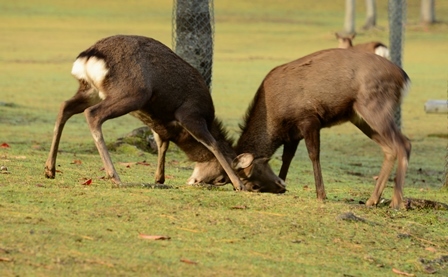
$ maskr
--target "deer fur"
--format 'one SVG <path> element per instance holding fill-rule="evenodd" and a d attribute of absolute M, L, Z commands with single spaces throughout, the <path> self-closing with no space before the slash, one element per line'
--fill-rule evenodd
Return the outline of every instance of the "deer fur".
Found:
<path fill-rule="evenodd" d="M 83 112 L 85 116 L 98 151 L 102 159 L 107 176 L 118 186 L 122 185 L 121 179 L 115 169 L 105 143 L 101 126 L 106 121 L 129 113 L 142 121 L 154 131 L 159 150 L 158 165 L 156 172 L 156 184 L 165 182 L 164 172 L 165 154 L 170 141 L 175 142 L 200 169 L 190 177 L 190 182 L 204 182 L 221 183 L 231 181 L 235 190 L 245 190 L 243 184 L 230 165 L 233 159 L 238 160 L 221 122 L 215 118 L 213 102 L 207 86 L 199 72 L 161 43 L 153 39 L 140 36 L 118 35 L 102 39 L 86 50 L 80 53 L 73 64 L 72 74 L 79 82 L 78 92 L 71 98 L 62 103 L 56 120 L 51 148 L 45 166 L 45 177 L 54 178 L 57 153 L 63 128 L 71 116 Z M 274 183 L 283 181 L 272 172 Z"/>
<path fill-rule="evenodd" d="M 356 34 L 346 35 L 342 35 L 338 33 L 335 33 L 336 38 L 337 38 L 339 43 L 338 48 L 349 49 L 351 49 L 357 51 L 362 51 L 376 54 L 380 56 L 385 58 L 390 59 L 389 48 L 388 50 L 387 46 L 380 42 L 375 41 L 359 44 L 353 45 L 353 39 L 355 38 Z"/>
<path fill-rule="evenodd" d="M 250 153 L 256 158 L 270 158 L 279 147 L 283 145 L 282 166 L 278 177 L 285 179 L 290 165 L 300 141 L 304 140 L 313 167 L 317 198 L 321 200 L 326 198 L 320 163 L 320 130 L 349 121 L 360 129 L 363 133 L 378 144 L 384 153 L 384 161 L 373 192 L 366 205 L 370 206 L 378 204 L 387 181 L 396 160 L 397 164 L 396 180 L 391 205 L 395 209 L 403 206 L 403 188 L 411 147 L 410 141 L 404 136 L 394 122 L 394 111 L 400 104 L 407 91 L 410 81 L 408 76 L 403 70 L 386 59 L 364 52 L 339 49 L 330 49 L 317 52 L 286 64 L 281 65 L 270 71 L 262 82 L 247 112 L 244 122 L 241 127 L 242 132 L 236 146 L 236 153 Z M 240 170 L 237 163 L 233 162 L 235 169 Z M 245 183 L 252 182 L 242 178 Z"/>

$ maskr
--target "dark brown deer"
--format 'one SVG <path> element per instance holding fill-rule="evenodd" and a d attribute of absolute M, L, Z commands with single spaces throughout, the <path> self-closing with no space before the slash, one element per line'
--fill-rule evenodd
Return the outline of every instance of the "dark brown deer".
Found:
<path fill-rule="evenodd" d="M 337 38 L 339 43 L 338 48 L 348 49 L 352 49 L 358 51 L 362 51 L 376 54 L 380 56 L 385 58 L 390 59 L 389 48 L 388 50 L 387 46 L 380 42 L 375 41 L 359 44 L 353 45 L 353 39 L 355 38 L 356 34 L 346 35 L 342 35 L 338 33 L 335 33 L 336 38 Z"/>
<path fill-rule="evenodd" d="M 410 141 L 402 134 L 394 122 L 394 110 L 401 102 L 408 88 L 410 81 L 407 75 L 403 70 L 386 59 L 369 53 L 339 49 L 331 49 L 317 52 L 273 69 L 262 82 L 247 112 L 241 135 L 236 146 L 237 153 L 251 153 L 256 158 L 270 158 L 278 148 L 283 145 L 282 167 L 278 176 L 285 180 L 292 159 L 300 141 L 304 139 L 313 167 L 317 198 L 321 200 L 326 198 L 320 163 L 320 129 L 349 121 L 380 146 L 384 153 L 384 161 L 372 195 L 365 205 L 371 206 L 378 204 L 396 159 L 398 161 L 394 193 L 391 204 L 393 208 L 401 208 L 404 182 L 411 149 Z M 240 172 L 240 177 L 246 185 L 252 181 L 244 177 L 249 170 L 243 160 L 233 162 L 234 168 Z"/>
<path fill-rule="evenodd" d="M 245 190 L 244 186 L 233 170 L 230 165 L 236 154 L 219 120 L 215 118 L 212 99 L 205 83 L 199 72 L 161 43 L 153 39 L 139 36 L 129 36 L 120 35 L 102 39 L 88 49 L 79 54 L 73 65 L 72 74 L 78 79 L 79 85 L 77 93 L 70 99 L 62 103 L 56 120 L 52 144 L 45 166 L 45 175 L 49 178 L 55 178 L 55 167 L 58 148 L 63 128 L 68 119 L 75 114 L 84 113 L 97 148 L 102 159 L 107 176 L 119 187 L 122 183 L 114 167 L 104 140 L 101 126 L 106 121 L 129 113 L 148 125 L 156 134 L 156 139 L 159 149 L 158 167 L 156 173 L 156 183 L 164 183 L 164 160 L 169 141 L 176 143 L 187 155 L 192 160 L 198 163 L 189 182 L 227 183 L 229 178 L 235 190 Z M 285 183 L 272 172 L 265 171 L 260 178 L 276 187 Z"/>

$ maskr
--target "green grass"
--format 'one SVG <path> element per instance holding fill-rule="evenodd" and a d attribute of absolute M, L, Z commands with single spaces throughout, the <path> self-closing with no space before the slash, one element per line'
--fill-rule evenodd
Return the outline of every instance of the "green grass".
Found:
<path fill-rule="evenodd" d="M 299 146 L 287 180 L 288 192 L 283 195 L 234 193 L 230 185 L 218 188 L 194 187 L 184 185 L 194 166 L 173 144 L 167 155 L 167 183 L 172 189 L 151 189 L 140 185 L 152 182 L 156 163 L 156 156 L 126 146 L 111 154 L 122 180 L 132 186 L 112 190 L 110 181 L 104 180 L 101 161 L 82 115 L 73 116 L 65 128 L 57 161 L 59 173 L 54 180 L 44 179 L 43 168 L 50 146 L 54 122 L 60 103 L 73 95 L 78 84 L 70 74 L 72 63 L 77 54 L 101 38 L 119 33 L 147 35 L 171 46 L 171 1 L 62 1 L 41 1 L 11 1 L 0 4 L 3 38 L 0 43 L 0 143 L 7 143 L 10 148 L 0 148 L 0 166 L 6 166 L 9 174 L 0 174 L 0 276 L 394 276 L 393 269 L 421 276 L 436 269 L 436 277 L 448 274 L 448 227 L 448 211 L 431 209 L 391 210 L 385 205 L 370 209 L 358 203 L 370 197 L 382 160 L 381 149 L 349 124 L 322 130 L 321 160 L 328 199 L 325 203 L 316 201 L 312 168 L 303 143 Z M 238 124 L 262 79 L 273 67 L 320 49 L 337 46 L 333 33 L 342 29 L 344 7 L 337 1 L 267 1 L 215 1 L 215 49 L 212 92 L 217 113 L 234 137 L 238 137 Z M 426 114 L 422 107 L 428 99 L 447 99 L 447 87 L 448 3 L 437 1 L 436 16 L 441 23 L 426 28 L 418 24 L 418 1 L 408 1 L 408 21 L 404 45 L 403 65 L 412 80 L 412 89 L 402 105 L 403 132 L 412 140 L 413 147 L 405 187 L 405 196 L 448 203 L 448 191 L 442 189 L 447 141 L 447 115 Z M 378 1 L 378 30 L 358 33 L 355 43 L 373 40 L 388 41 L 387 1 Z M 103 129 L 108 143 L 142 125 L 129 115 L 105 123 Z M 138 234 L 170 236 L 169 240 L 152 241 L 141 238 Z M 364 1 L 359 1 L 357 27 L 363 25 Z M 270 161 L 277 172 L 282 162 L 278 152 Z M 365 221 L 343 220 L 349 211 Z M 392 197 L 391 180 L 383 195 L 387 200 Z M 131 164 L 140 161 L 147 161 L 148 166 Z M 82 185 L 87 179 L 92 179 L 91 185 Z"/>

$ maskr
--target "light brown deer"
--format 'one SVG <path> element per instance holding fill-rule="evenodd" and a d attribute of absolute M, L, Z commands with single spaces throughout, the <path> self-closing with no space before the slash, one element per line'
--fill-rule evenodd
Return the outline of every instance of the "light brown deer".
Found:
<path fill-rule="evenodd" d="M 115 169 L 105 143 L 101 126 L 106 121 L 129 113 L 148 125 L 156 134 L 156 139 L 159 149 L 158 165 L 156 173 L 156 183 L 164 183 L 164 160 L 169 141 L 174 141 L 197 165 L 189 182 L 200 182 L 223 183 L 231 181 L 235 190 L 242 190 L 246 189 L 230 165 L 233 159 L 239 160 L 219 120 L 215 118 L 212 99 L 205 83 L 199 72 L 161 43 L 153 39 L 139 36 L 130 36 L 118 35 L 102 39 L 86 50 L 80 53 L 73 64 L 72 73 L 78 80 L 79 86 L 77 93 L 70 99 L 62 103 L 56 120 L 51 148 L 45 166 L 45 176 L 54 179 L 57 153 L 63 129 L 68 119 L 75 114 L 84 113 L 98 151 L 102 159 L 107 176 L 119 187 L 122 183 L 120 177 Z M 271 171 L 261 171 L 259 177 L 262 182 L 278 190 L 284 187 L 284 182 Z M 264 167 L 265 159 L 255 161 Z M 251 156 L 247 154 L 240 157 Z"/>
<path fill-rule="evenodd" d="M 400 131 L 394 122 L 394 110 L 401 102 L 407 91 L 410 81 L 407 75 L 403 70 L 386 59 L 369 53 L 339 49 L 330 49 L 317 52 L 273 69 L 262 82 L 245 117 L 245 123 L 241 127 L 242 133 L 237 143 L 236 153 L 250 153 L 256 158 L 270 158 L 278 148 L 283 145 L 282 166 L 280 170 L 279 177 L 285 180 L 292 160 L 300 141 L 304 139 L 313 167 L 317 198 L 323 200 L 326 196 L 321 170 L 320 157 L 320 129 L 349 121 L 380 146 L 384 154 L 383 164 L 373 192 L 366 205 L 370 206 L 378 204 L 387 181 L 396 160 L 398 160 L 395 184 L 391 207 L 396 208 L 403 207 L 403 189 L 411 148 L 410 142 Z M 243 159 L 234 162 L 233 165 L 246 185 L 254 181 L 243 176 L 252 174 Z"/>
<path fill-rule="evenodd" d="M 380 56 L 385 58 L 390 59 L 389 48 L 388 50 L 387 46 L 380 42 L 375 41 L 359 44 L 353 45 L 353 39 L 355 38 L 356 34 L 346 35 L 342 35 L 338 33 L 335 33 L 336 38 L 337 38 L 339 43 L 338 48 L 348 49 L 352 49 L 358 51 L 363 51 L 376 54 Z"/>

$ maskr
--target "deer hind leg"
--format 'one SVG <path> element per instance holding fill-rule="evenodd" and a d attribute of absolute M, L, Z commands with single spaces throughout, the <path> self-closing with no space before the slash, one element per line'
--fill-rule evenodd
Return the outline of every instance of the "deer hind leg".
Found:
<path fill-rule="evenodd" d="M 160 136 L 155 132 L 153 130 L 153 133 L 154 139 L 157 145 L 158 150 L 157 167 L 155 175 L 155 183 L 158 184 L 163 184 L 165 181 L 165 161 L 166 153 L 168 149 L 169 145 L 169 141 L 162 140 Z"/>
<path fill-rule="evenodd" d="M 299 144 L 299 141 L 292 141 L 284 144 L 282 158 L 282 165 L 280 170 L 279 177 L 285 181 L 286 181 L 286 177 L 292 160 Z"/>
<path fill-rule="evenodd" d="M 85 83 L 80 82 L 80 86 L 77 93 L 70 99 L 62 103 L 59 110 L 56 120 L 53 135 L 52 142 L 47 160 L 45 164 L 45 176 L 48 178 L 55 178 L 55 171 L 57 154 L 62 133 L 64 127 L 66 123 L 73 115 L 78 114 L 82 112 L 87 108 L 97 103 L 97 102 L 101 100 L 90 96 L 96 91 L 91 86 Z"/>
<path fill-rule="evenodd" d="M 395 180 L 394 193 L 391 204 L 391 207 L 396 208 L 402 207 L 404 179 L 410 153 L 410 144 L 406 137 L 403 136 L 396 126 L 392 119 L 382 124 L 377 124 L 373 121 L 370 126 L 364 119 L 360 118 L 354 118 L 351 122 L 361 130 L 365 134 L 375 142 L 380 145 L 384 154 L 384 160 L 373 192 L 366 204 L 368 206 L 373 206 L 378 204 L 396 160 L 398 159 L 397 174 Z M 375 129 L 371 127 L 371 125 L 377 125 Z"/>
<path fill-rule="evenodd" d="M 202 117 L 193 115 L 188 111 L 189 109 L 177 110 L 176 116 L 179 122 L 194 138 L 205 146 L 208 150 L 212 152 L 225 171 L 229 177 L 235 190 L 239 191 L 245 189 L 241 181 L 234 171 L 230 165 L 232 162 L 229 157 L 225 157 L 219 149 L 217 142 L 211 134 L 207 125 L 206 120 Z"/>
<path fill-rule="evenodd" d="M 102 124 L 106 121 L 127 114 L 140 108 L 142 104 L 146 102 L 146 99 L 142 99 L 138 97 L 126 97 L 126 94 L 120 92 L 114 94 L 110 93 L 111 97 L 107 96 L 105 100 L 85 110 L 84 113 L 87 121 L 96 146 L 102 160 L 108 178 L 111 178 L 114 183 L 118 186 L 122 184 L 118 174 L 115 169 L 105 143 L 102 131 Z M 116 97 L 112 97 L 113 94 Z"/>

